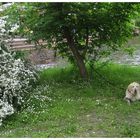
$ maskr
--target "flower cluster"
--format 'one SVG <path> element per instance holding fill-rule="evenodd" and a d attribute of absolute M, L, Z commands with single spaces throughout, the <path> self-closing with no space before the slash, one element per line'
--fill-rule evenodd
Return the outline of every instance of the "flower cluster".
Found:
<path fill-rule="evenodd" d="M 54 101 L 54 98 L 52 101 L 52 98 L 50 97 L 52 94 L 52 90 L 50 86 L 48 85 L 39 85 L 41 86 L 37 86 L 32 92 L 32 96 L 29 98 L 28 99 L 24 105 L 23 108 L 26 108 L 26 111 L 29 112 L 35 113 L 48 110 L 48 108 L 47 108 L 49 104 L 47 103 L 52 103 L 50 102 Z"/>
<path fill-rule="evenodd" d="M 10 52 L 5 42 L 1 39 L 0 40 L 0 122 L 1 122 L 0 124 L 2 124 L 2 120 L 7 116 L 13 114 L 17 108 L 17 106 L 21 106 L 21 105 L 24 101 L 25 97 L 27 97 L 29 93 L 29 90 L 32 86 L 31 82 L 32 83 L 36 81 L 36 72 L 32 69 L 26 65 L 25 65 L 24 61 L 19 59 L 15 59 L 15 53 Z"/>

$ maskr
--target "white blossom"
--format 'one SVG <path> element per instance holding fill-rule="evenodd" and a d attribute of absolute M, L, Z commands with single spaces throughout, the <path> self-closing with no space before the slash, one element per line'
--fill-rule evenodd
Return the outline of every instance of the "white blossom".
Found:
<path fill-rule="evenodd" d="M 4 41 L 0 37 L 0 125 L 2 124 L 2 120 L 6 117 L 13 114 L 15 111 L 15 103 L 16 101 L 16 105 L 22 105 L 20 104 L 24 103 L 24 98 L 28 93 L 29 95 L 28 91 L 31 87 L 30 81 L 34 82 L 36 80 L 35 75 L 36 74 L 34 70 L 26 66 L 24 62 L 20 59 L 15 59 L 15 54 L 10 52 L 6 46 Z"/>

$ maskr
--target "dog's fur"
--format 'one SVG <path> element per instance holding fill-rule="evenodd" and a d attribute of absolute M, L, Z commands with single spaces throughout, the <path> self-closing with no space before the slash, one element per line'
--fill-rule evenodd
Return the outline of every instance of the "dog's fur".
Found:
<path fill-rule="evenodd" d="M 126 90 L 126 94 L 125 92 L 126 96 L 125 95 L 124 100 L 126 100 L 130 106 L 131 101 L 132 102 L 138 100 L 140 100 L 140 84 L 136 82 L 132 82 L 134 83 L 129 84 Z"/>

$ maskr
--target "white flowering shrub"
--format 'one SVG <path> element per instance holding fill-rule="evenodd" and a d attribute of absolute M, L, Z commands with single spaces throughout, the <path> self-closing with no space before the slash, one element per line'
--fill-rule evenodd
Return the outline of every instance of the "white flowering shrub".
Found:
<path fill-rule="evenodd" d="M 52 91 L 51 87 L 48 85 L 39 85 L 41 86 L 36 86 L 38 87 L 34 89 L 33 92 L 32 96 L 29 98 L 28 99 L 26 102 L 26 104 L 24 104 L 27 112 L 34 113 L 36 113 L 41 111 L 45 111 L 49 108 L 47 108 L 49 102 L 52 102 L 52 98 L 50 96 L 53 94 Z"/>
<path fill-rule="evenodd" d="M 0 39 L 0 124 L 2 124 L 2 120 L 9 115 L 13 114 L 16 111 L 17 107 L 22 105 L 23 104 L 26 97 L 29 97 L 29 92 L 28 92 L 31 88 L 33 84 L 36 80 L 36 72 L 25 64 L 22 60 L 18 59 L 15 59 L 15 54 L 10 52 L 8 49 L 8 48 L 3 40 L 4 39 Z"/>

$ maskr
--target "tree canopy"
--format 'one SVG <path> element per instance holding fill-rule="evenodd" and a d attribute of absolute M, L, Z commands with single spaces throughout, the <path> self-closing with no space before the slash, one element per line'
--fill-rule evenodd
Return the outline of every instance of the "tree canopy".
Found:
<path fill-rule="evenodd" d="M 7 26 L 12 26 L 15 24 L 19 24 L 19 33 L 27 37 L 31 40 L 37 41 L 41 39 L 47 41 L 48 45 L 47 46 L 57 50 L 62 55 L 68 57 L 71 62 L 75 62 L 79 69 L 82 78 L 87 78 L 88 76 L 86 66 L 85 67 L 86 62 L 90 61 L 94 62 L 98 59 L 103 56 L 109 55 L 113 51 L 115 51 L 122 46 L 123 43 L 126 42 L 129 37 L 131 37 L 133 28 L 134 22 L 133 20 L 139 11 L 139 4 L 135 3 L 96 3 L 98 2 L 90 3 L 82 3 L 78 2 L 76 3 L 15 3 L 5 12 L 8 16 L 7 21 Z M 55 46 L 51 45 L 55 42 Z"/>

